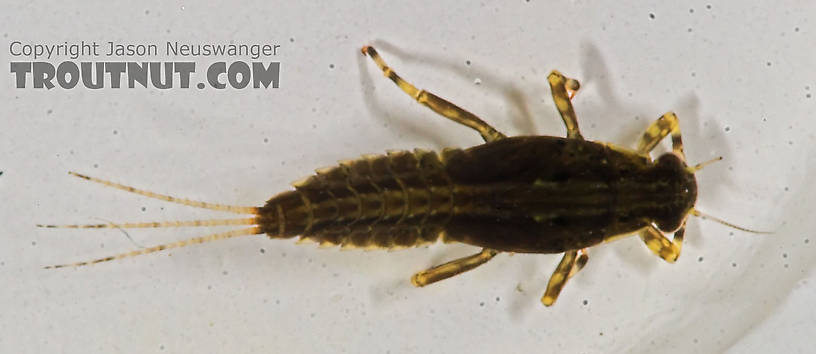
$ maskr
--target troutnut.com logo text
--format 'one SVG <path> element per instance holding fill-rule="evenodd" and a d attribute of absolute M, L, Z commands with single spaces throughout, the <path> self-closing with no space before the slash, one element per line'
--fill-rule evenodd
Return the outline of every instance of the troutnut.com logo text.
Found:
<path fill-rule="evenodd" d="M 8 46 L 12 58 L 29 59 L 10 62 L 10 70 L 16 88 L 51 89 L 55 88 L 70 89 L 83 86 L 88 89 L 117 88 L 152 88 L 163 89 L 195 87 L 199 89 L 212 88 L 216 89 L 279 88 L 281 62 L 264 60 L 278 55 L 281 50 L 280 44 L 193 43 L 183 43 L 176 41 L 168 41 L 162 44 L 148 43 L 87 42 L 83 41 L 72 43 L 66 42 L 54 44 L 13 41 Z M 202 71 L 201 78 L 197 78 L 197 59 L 210 61 Z"/>

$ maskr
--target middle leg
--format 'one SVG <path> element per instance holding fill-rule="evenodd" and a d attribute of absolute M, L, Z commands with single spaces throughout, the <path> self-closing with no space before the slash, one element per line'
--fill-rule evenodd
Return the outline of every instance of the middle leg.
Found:
<path fill-rule="evenodd" d="M 583 139 L 578 126 L 577 117 L 571 102 L 572 98 L 580 86 L 579 81 L 568 78 L 554 69 L 548 76 L 548 81 L 550 85 L 553 99 L 565 125 L 567 130 L 567 137 L 582 140 Z"/>
<path fill-rule="evenodd" d="M 578 256 L 579 250 L 574 250 L 566 251 L 561 261 L 551 276 L 545 293 L 540 301 L 546 306 L 551 306 L 556 300 L 567 281 L 585 266 L 588 260 L 588 256 L 585 249 L 581 249 Z"/>

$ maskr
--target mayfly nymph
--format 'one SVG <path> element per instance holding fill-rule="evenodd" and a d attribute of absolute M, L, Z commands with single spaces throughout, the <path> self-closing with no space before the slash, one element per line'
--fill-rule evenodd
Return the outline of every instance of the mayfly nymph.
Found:
<path fill-rule="evenodd" d="M 687 215 L 704 215 L 696 210 L 697 188 L 694 173 L 705 165 L 687 166 L 678 121 L 675 113 L 666 113 L 648 127 L 634 150 L 602 142 L 586 141 L 581 135 L 571 100 L 579 88 L 579 82 L 553 70 L 548 77 L 553 99 L 567 130 L 567 137 L 541 136 L 507 137 L 473 114 L 429 92 L 418 89 L 395 73 L 371 46 L 364 46 L 361 53 L 370 57 L 388 78 L 417 101 L 446 118 L 476 130 L 485 140 L 484 144 L 465 149 L 445 149 L 440 153 L 422 150 L 392 152 L 342 162 L 294 184 L 294 190 L 285 191 L 273 197 L 260 207 L 242 207 L 192 201 L 146 191 L 72 172 L 77 177 L 149 197 L 201 208 L 252 215 L 246 218 L 163 222 L 83 225 L 37 225 L 58 228 L 117 228 L 246 225 L 250 227 L 156 246 L 85 262 L 45 267 L 54 268 L 89 265 L 194 244 L 246 235 L 264 234 L 273 239 L 299 238 L 327 245 L 368 249 L 393 249 L 426 245 L 439 241 L 464 243 L 482 248 L 481 252 L 416 273 L 410 280 L 417 286 L 424 286 L 476 268 L 503 252 L 526 253 L 564 253 L 541 300 L 547 306 L 553 304 L 567 280 L 584 267 L 588 259 L 586 248 L 629 235 L 638 235 L 652 252 L 668 262 L 674 262 L 680 255 Z M 672 151 L 652 159 L 649 152 L 666 136 L 671 136 Z M 720 223 L 745 231 L 750 231 L 712 217 Z"/>

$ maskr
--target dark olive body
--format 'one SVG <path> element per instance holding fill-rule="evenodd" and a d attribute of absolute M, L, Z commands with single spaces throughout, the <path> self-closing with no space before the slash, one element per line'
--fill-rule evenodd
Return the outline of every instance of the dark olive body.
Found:
<path fill-rule="evenodd" d="M 273 238 L 286 238 L 298 236 L 324 244 L 366 248 L 393 248 L 417 246 L 434 242 L 441 238 L 447 242 L 460 242 L 500 251 L 531 253 L 557 253 L 591 246 L 618 235 L 632 233 L 652 223 L 665 232 L 675 231 L 696 201 L 696 180 L 676 154 L 668 153 L 654 161 L 633 151 L 591 141 L 545 136 L 521 136 L 507 138 L 466 149 L 446 149 L 440 156 L 433 152 L 420 151 L 391 153 L 345 162 L 334 168 L 324 170 L 296 185 L 296 189 L 282 193 L 269 200 L 259 213 L 261 230 Z"/>

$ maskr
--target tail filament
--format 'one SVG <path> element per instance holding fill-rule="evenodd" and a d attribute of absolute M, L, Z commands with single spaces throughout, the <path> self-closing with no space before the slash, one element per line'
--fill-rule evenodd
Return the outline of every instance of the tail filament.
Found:
<path fill-rule="evenodd" d="M 37 227 L 50 228 L 74 228 L 78 229 L 101 228 L 116 228 L 120 229 L 133 228 L 197 227 L 202 227 L 232 225 L 253 225 L 253 227 L 212 234 L 160 245 L 88 261 L 65 264 L 46 266 L 45 269 L 49 269 L 84 266 L 152 253 L 168 249 L 184 247 L 190 245 L 248 235 L 254 235 L 263 233 L 260 227 L 258 218 L 259 208 L 255 207 L 234 206 L 197 201 L 160 194 L 88 176 L 74 172 L 69 172 L 69 174 L 86 180 L 147 197 L 199 208 L 242 214 L 252 214 L 256 217 L 229 219 L 216 219 L 177 221 L 149 222 L 116 223 L 59 225 L 51 224 L 38 224 Z"/>

